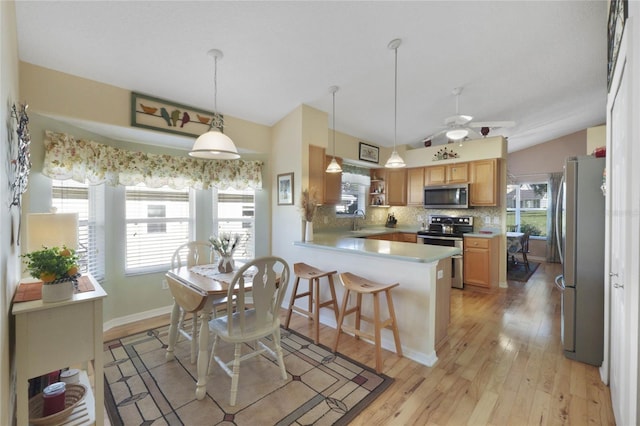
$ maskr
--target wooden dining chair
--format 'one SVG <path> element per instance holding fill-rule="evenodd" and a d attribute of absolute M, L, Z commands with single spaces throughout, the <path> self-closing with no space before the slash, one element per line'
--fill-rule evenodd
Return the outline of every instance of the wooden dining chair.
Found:
<path fill-rule="evenodd" d="M 280 341 L 280 329 L 279 310 L 287 288 L 290 273 L 289 266 L 284 259 L 277 257 L 261 257 L 246 264 L 236 272 L 228 290 L 227 314 L 209 321 L 209 328 L 214 337 L 209 365 L 208 374 L 212 372 L 214 360 L 231 379 L 230 405 L 235 406 L 237 397 L 241 362 L 261 354 L 267 352 L 277 361 L 283 381 L 287 378 Z M 235 345 L 234 358 L 229 361 L 222 360 L 217 352 L 220 339 Z M 251 309 L 247 306 L 245 297 L 248 292 L 244 288 L 250 283 L 252 296 Z M 260 339 L 272 335 L 272 348 Z M 250 352 L 242 355 L 242 348 L 251 348 Z M 252 347 L 244 343 L 252 342 Z"/>
<path fill-rule="evenodd" d="M 190 267 L 198 265 L 202 265 L 213 264 L 215 260 L 215 252 L 209 241 L 192 241 L 181 245 L 175 251 L 171 260 L 171 268 L 173 269 L 185 266 Z M 181 308 L 180 316 L 177 329 L 180 335 L 190 341 L 190 362 L 195 364 L 197 352 L 198 318 L 195 312 L 192 316 L 190 329 L 186 326 L 185 319 L 188 312 Z M 226 296 L 215 300 L 212 308 L 215 315 L 218 309 L 225 307 L 226 301 Z"/>
<path fill-rule="evenodd" d="M 530 267 L 527 256 L 529 252 L 529 239 L 530 235 L 527 231 L 521 238 L 520 240 L 521 248 L 514 254 L 522 256 L 522 260 L 525 265 L 526 270 L 529 271 Z"/>

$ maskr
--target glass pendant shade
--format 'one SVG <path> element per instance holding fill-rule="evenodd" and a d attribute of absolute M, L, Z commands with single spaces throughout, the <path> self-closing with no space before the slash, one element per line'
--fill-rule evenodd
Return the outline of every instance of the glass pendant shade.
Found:
<path fill-rule="evenodd" d="M 387 161 L 385 165 L 386 168 L 401 168 L 406 166 L 405 162 L 403 160 L 399 154 L 394 150 L 391 155 Z"/>
<path fill-rule="evenodd" d="M 338 173 L 342 172 L 342 170 L 340 166 L 334 157 L 331 161 L 326 170 L 326 173 Z"/>
<path fill-rule="evenodd" d="M 465 138 L 468 134 L 469 133 L 467 129 L 453 129 L 446 132 L 447 139 L 448 138 L 452 140 L 456 140 Z"/>
<path fill-rule="evenodd" d="M 212 129 L 197 138 L 189 155 L 196 158 L 209 159 L 216 159 L 231 160 L 240 158 L 240 156 L 235 145 L 231 139 L 217 129 Z"/>

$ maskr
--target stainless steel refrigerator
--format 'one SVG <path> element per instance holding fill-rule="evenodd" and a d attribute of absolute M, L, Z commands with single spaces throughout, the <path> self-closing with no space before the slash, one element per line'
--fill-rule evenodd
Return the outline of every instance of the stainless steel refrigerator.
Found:
<path fill-rule="evenodd" d="M 556 227 L 561 258 L 563 263 L 563 274 L 557 277 L 555 281 L 562 294 L 561 302 L 562 306 L 561 333 L 565 357 L 600 367 L 603 359 L 604 321 L 604 278 L 605 200 L 601 187 L 605 162 L 605 158 L 583 157 L 571 157 L 566 160 L 563 183 L 558 194 L 558 207 L 556 219 Z"/>

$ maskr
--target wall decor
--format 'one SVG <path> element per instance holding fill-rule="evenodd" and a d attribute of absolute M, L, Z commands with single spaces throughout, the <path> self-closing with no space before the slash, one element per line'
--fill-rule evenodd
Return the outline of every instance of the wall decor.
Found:
<path fill-rule="evenodd" d="M 294 205 L 294 197 L 293 193 L 294 183 L 294 174 L 292 171 L 291 173 L 279 174 L 277 177 L 278 200 L 277 205 Z"/>
<path fill-rule="evenodd" d="M 362 142 L 359 142 L 359 160 L 361 160 L 378 164 L 379 162 L 379 148 Z"/>
<path fill-rule="evenodd" d="M 131 92 L 131 125 L 137 127 L 161 131 L 180 135 L 197 137 L 209 130 L 212 120 L 215 115 L 213 112 L 203 110 L 173 102 L 149 96 L 134 92 Z M 219 127 L 222 132 L 222 127 Z"/>
<path fill-rule="evenodd" d="M 15 205 L 18 209 L 18 229 L 15 241 L 19 244 L 20 240 L 21 222 L 21 203 L 22 195 L 26 192 L 28 184 L 28 180 L 31 167 L 30 150 L 30 136 L 28 127 L 29 119 L 27 113 L 28 105 L 22 104 L 18 107 L 13 103 L 11 114 L 16 123 L 17 144 L 13 140 L 13 133 L 10 133 L 12 139 L 9 144 L 10 166 L 9 176 L 10 182 L 11 196 L 10 209 Z M 13 237 L 13 228 L 12 230 L 12 239 Z"/>
<path fill-rule="evenodd" d="M 432 160 L 433 161 L 447 160 L 448 159 L 459 158 L 459 155 L 452 149 L 447 149 L 447 147 L 444 147 L 440 149 L 433 155 Z"/>
<path fill-rule="evenodd" d="M 609 7 L 607 35 L 608 42 L 607 71 L 607 82 L 609 90 L 618 54 L 619 48 L 623 33 L 625 22 L 628 15 L 628 0 L 611 0 Z"/>

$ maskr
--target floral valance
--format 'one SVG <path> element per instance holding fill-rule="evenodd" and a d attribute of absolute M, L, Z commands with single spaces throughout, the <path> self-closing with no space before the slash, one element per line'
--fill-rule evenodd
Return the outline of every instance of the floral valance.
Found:
<path fill-rule="evenodd" d="M 142 183 L 149 187 L 156 188 L 166 186 L 175 189 L 190 187 L 196 189 L 206 189 L 212 187 L 224 189 L 231 188 L 237 189 L 262 188 L 262 163 L 258 161 L 230 160 L 205 160 L 174 156 L 131 151 L 76 138 L 67 134 L 47 131 L 44 142 L 45 150 L 43 174 L 55 179 L 68 179 L 95 184 L 104 182 L 109 185 L 135 185 Z"/>

